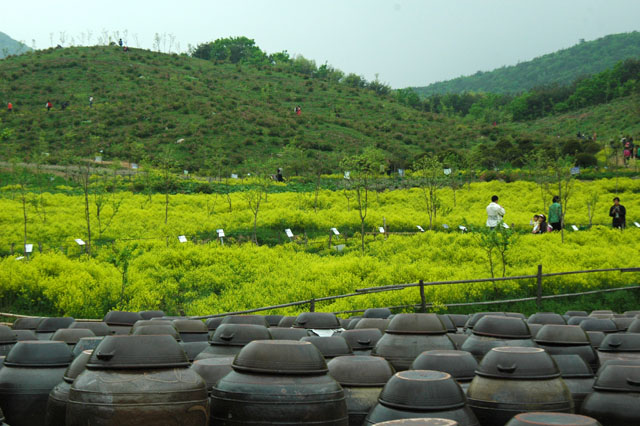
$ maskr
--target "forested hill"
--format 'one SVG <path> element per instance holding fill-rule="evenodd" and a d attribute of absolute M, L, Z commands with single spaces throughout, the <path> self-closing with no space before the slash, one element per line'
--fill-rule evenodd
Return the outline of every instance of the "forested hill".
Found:
<path fill-rule="evenodd" d="M 515 94 L 536 87 L 554 84 L 563 85 L 570 84 L 579 77 L 595 74 L 611 67 L 621 60 L 640 57 L 640 32 L 633 32 L 610 35 L 593 41 L 581 42 L 572 47 L 549 54 L 512 66 L 505 66 L 489 72 L 479 71 L 473 75 L 435 83 L 425 87 L 419 87 L 413 88 L 420 96 L 427 96 L 437 94 L 471 92 L 487 92 L 504 94 L 511 93 Z"/>
<path fill-rule="evenodd" d="M 318 159 L 327 167 L 336 167 L 344 156 L 372 147 L 381 149 L 394 167 L 405 167 L 425 152 L 463 147 L 490 124 L 462 123 L 459 119 L 420 111 L 400 103 L 392 93 L 376 93 L 374 83 L 364 84 L 360 79 L 336 78 L 323 67 L 294 68 L 297 62 L 262 64 L 223 63 L 186 56 L 131 49 L 127 53 L 116 46 L 48 49 L 0 60 L 0 158 L 34 160 L 43 155 L 48 163 L 65 164 L 77 157 L 90 158 L 100 154 L 106 160 L 118 160 L 136 163 L 170 161 L 178 168 L 193 171 L 224 168 L 233 173 L 247 160 L 262 163 L 268 159 L 295 156 Z M 5 112 L 8 101 L 14 105 L 13 113 Z M 51 100 L 53 107 L 48 113 L 45 106 Z M 293 113 L 296 106 L 301 106 L 301 115 Z M 89 107 L 89 96 L 94 96 L 93 107 Z"/>
<path fill-rule="evenodd" d="M 8 36 L 7 34 L 0 32 L 0 59 L 7 57 L 5 56 L 20 54 L 32 50 L 25 44 L 15 40 Z"/>

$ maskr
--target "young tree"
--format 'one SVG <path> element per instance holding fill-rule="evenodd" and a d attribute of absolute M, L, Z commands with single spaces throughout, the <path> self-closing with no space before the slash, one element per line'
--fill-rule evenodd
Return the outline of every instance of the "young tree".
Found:
<path fill-rule="evenodd" d="M 491 277 L 495 278 L 495 269 L 496 263 L 493 257 L 498 254 L 502 267 L 502 277 L 506 277 L 506 270 L 508 263 L 507 251 L 517 242 L 518 236 L 512 229 L 504 227 L 504 223 L 500 222 L 496 228 L 478 227 L 466 226 L 472 233 L 478 244 L 486 252 Z M 497 285 L 493 281 L 494 288 L 494 292 L 497 296 L 498 290 Z"/>
<path fill-rule="evenodd" d="M 356 206 L 360 217 L 361 239 L 361 248 L 363 254 L 365 250 L 365 221 L 368 213 L 369 201 L 369 192 L 371 191 L 374 179 L 379 172 L 380 166 L 383 162 L 383 157 L 380 151 L 373 149 L 367 149 L 363 154 L 347 157 L 342 160 L 341 165 L 344 170 L 350 171 L 350 180 L 352 188 L 355 194 Z"/>
<path fill-rule="evenodd" d="M 439 198 L 438 192 L 445 184 L 445 176 L 443 172 L 443 165 L 434 155 L 426 155 L 414 163 L 413 168 L 419 180 L 419 185 L 429 217 L 429 229 L 432 229 L 438 213 L 441 207 L 441 202 Z"/>
<path fill-rule="evenodd" d="M 252 239 L 254 244 L 258 245 L 257 234 L 257 221 L 261 206 L 267 201 L 267 196 L 272 180 L 269 171 L 272 170 L 272 161 L 268 161 L 261 163 L 245 163 L 246 170 L 251 170 L 251 176 L 253 176 L 255 181 L 251 188 L 243 192 L 242 195 L 253 215 L 253 228 Z"/>
<path fill-rule="evenodd" d="M 93 171 L 89 162 L 80 160 L 76 160 L 77 168 L 74 169 L 75 177 L 76 180 L 80 185 L 83 192 L 84 200 L 84 213 L 87 232 L 86 236 L 87 240 L 85 245 L 86 253 L 91 256 L 92 246 L 91 220 L 89 199 L 91 190 L 91 178 Z"/>

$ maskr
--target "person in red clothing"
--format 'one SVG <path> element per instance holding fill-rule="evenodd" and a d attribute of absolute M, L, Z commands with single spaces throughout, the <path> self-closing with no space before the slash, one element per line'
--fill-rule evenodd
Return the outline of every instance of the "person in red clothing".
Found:
<path fill-rule="evenodd" d="M 49 111 L 52 107 L 53 106 L 50 100 L 48 100 L 46 104 L 47 111 Z"/>
<path fill-rule="evenodd" d="M 301 108 L 300 106 L 296 106 L 295 108 L 295 112 L 297 115 L 301 115 Z"/>
<path fill-rule="evenodd" d="M 8 111 L 10 114 L 13 110 L 13 106 L 11 102 L 9 102 L 8 105 Z"/>

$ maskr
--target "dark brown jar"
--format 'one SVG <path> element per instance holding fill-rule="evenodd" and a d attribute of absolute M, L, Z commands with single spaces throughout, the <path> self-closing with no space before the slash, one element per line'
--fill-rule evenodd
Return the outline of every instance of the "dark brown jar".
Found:
<path fill-rule="evenodd" d="M 582 413 L 596 419 L 605 426 L 626 426 L 640 424 L 640 370 L 640 366 L 612 364 L 610 362 L 600 371 L 593 387 L 593 392 L 586 397 L 582 406 Z"/>
<path fill-rule="evenodd" d="M 66 426 L 116 426 L 139 426 L 167 424 L 207 426 L 209 418 L 209 402 L 204 380 L 189 368 L 189 363 L 184 352 L 173 337 L 166 335 L 131 335 L 127 336 L 107 336 L 94 351 L 86 365 L 86 369 L 74 380 L 70 390 L 66 416 Z"/>
<path fill-rule="evenodd" d="M 482 424 L 497 426 L 505 425 L 514 415 L 524 412 L 535 411 L 573 413 L 574 407 L 572 397 L 569 389 L 561 377 L 557 366 L 549 354 L 540 348 L 520 347 L 503 347 L 492 349 L 481 361 L 472 382 L 467 391 L 468 403 Z"/>
<path fill-rule="evenodd" d="M 342 387 L 345 394 L 350 426 L 361 426 L 370 410 L 376 405 L 379 395 L 387 381 L 392 377 L 395 372 L 390 364 L 384 358 L 369 356 L 339 356 L 328 362 L 329 373 Z"/>
<path fill-rule="evenodd" d="M 48 398 L 50 392 L 62 379 L 65 371 L 73 359 L 71 350 L 65 343 L 56 341 L 23 341 L 16 344 L 5 358 L 4 365 L 0 370 L 0 407 L 4 413 L 7 423 L 13 426 L 41 426 L 45 424 L 45 417 Z"/>
<path fill-rule="evenodd" d="M 341 386 L 330 376 L 323 356 L 312 343 L 281 340 L 258 341 L 250 342 L 235 358 L 232 366 L 233 370 L 225 376 L 213 387 L 211 395 L 212 409 L 212 424 L 223 426 L 242 425 L 287 425 L 348 426 L 348 418 L 346 402 Z"/>
<path fill-rule="evenodd" d="M 479 426 L 480 424 L 474 414 L 467 405 L 464 393 L 456 381 L 447 373 L 429 370 L 410 370 L 397 373 L 386 383 L 380 395 L 378 403 L 369 413 L 363 425 L 371 425 L 386 421 L 411 418 L 442 418 L 457 421 L 460 426 Z"/>
<path fill-rule="evenodd" d="M 63 376 L 63 380 L 51 390 L 48 399 L 46 415 L 46 426 L 54 426 L 65 425 L 66 419 L 66 411 L 68 398 L 71 385 L 77 376 L 84 370 L 92 352 L 91 350 L 83 351 L 78 357 L 76 357 L 66 370 Z"/>
<path fill-rule="evenodd" d="M 389 361 L 397 372 L 409 369 L 416 357 L 421 353 L 428 350 L 454 350 L 455 346 L 451 339 L 447 336 L 445 327 L 440 319 L 434 314 L 398 314 L 392 318 L 386 332 L 372 351 L 372 355 L 383 357 Z"/>

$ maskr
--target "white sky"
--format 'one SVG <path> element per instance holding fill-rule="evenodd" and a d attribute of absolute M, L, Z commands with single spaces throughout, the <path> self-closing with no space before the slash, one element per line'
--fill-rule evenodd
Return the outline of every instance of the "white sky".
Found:
<path fill-rule="evenodd" d="M 325 61 L 347 73 L 354 72 L 372 80 L 377 72 L 380 79 L 395 88 L 421 85 L 514 64 L 576 44 L 581 38 L 592 40 L 608 34 L 640 30 L 640 0 L 294 0 L 184 0 L 180 2 L 163 0 L 108 0 L 98 2 L 94 0 L 3 0 L 0 9 L 0 31 L 31 46 L 34 39 L 37 49 L 51 46 L 50 33 L 56 46 L 60 41 L 60 33 L 65 32 L 68 45 L 72 36 L 79 45 L 82 33 L 93 31 L 93 45 L 104 29 L 110 33 L 128 31 L 128 44 L 136 48 L 135 33 L 141 48 L 152 48 L 154 33 L 173 34 L 181 49 L 217 38 L 242 35 L 255 39 L 258 46 L 269 53 L 284 50 L 313 59 L 320 65 Z"/>

